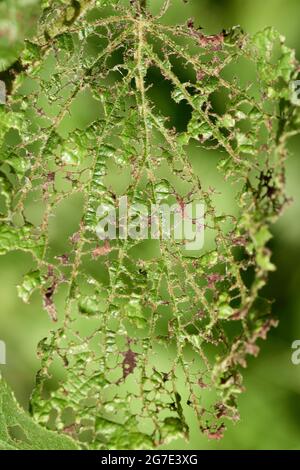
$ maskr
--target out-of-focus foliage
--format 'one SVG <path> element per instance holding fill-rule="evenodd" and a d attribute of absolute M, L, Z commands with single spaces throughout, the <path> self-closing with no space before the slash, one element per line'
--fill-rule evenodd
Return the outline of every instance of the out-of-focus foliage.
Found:
<path fill-rule="evenodd" d="M 174 29 L 143 16 L 137 18 L 126 12 L 112 12 L 112 17 L 97 11 L 76 23 L 79 14 L 57 2 L 58 8 L 45 11 L 38 40 L 27 44 L 22 60 L 24 70 L 17 79 L 9 110 L 2 114 L 5 163 L 2 191 L 6 204 L 6 224 L 1 231 L 3 253 L 18 248 L 31 252 L 36 262 L 19 286 L 19 293 L 25 301 L 39 288 L 52 320 L 57 317 L 54 295 L 60 286 L 67 285 L 65 320 L 51 337 L 39 344 L 43 364 L 33 402 L 36 417 L 54 429 L 64 430 L 92 447 L 144 447 L 160 444 L 187 431 L 186 412 L 191 407 L 202 432 L 215 439 L 222 436 L 226 418 L 237 418 L 235 397 L 242 390 L 238 365 L 245 365 L 245 355 L 257 355 L 256 339 L 265 335 L 274 321 L 269 316 L 269 303 L 257 296 L 265 284 L 268 271 L 274 269 L 266 243 L 270 240 L 269 224 L 274 222 L 286 203 L 284 169 L 286 138 L 297 131 L 297 111 L 291 106 L 289 81 L 296 77 L 295 56 L 271 27 L 251 38 L 238 29 L 207 37 L 191 23 Z M 205 201 L 208 215 L 206 225 L 211 245 L 205 254 L 195 253 L 191 260 L 177 245 L 161 243 L 159 252 L 144 260 L 132 241 L 99 248 L 95 235 L 97 204 L 114 202 L 115 196 L 126 191 L 108 183 L 110 164 L 125 172 L 130 162 L 131 177 L 125 187 L 131 202 L 170 202 L 179 198 L 184 206 L 191 196 Z M 226 212 L 215 205 L 216 186 L 204 190 L 205 176 L 195 172 L 198 162 L 189 155 L 191 145 L 198 145 L 205 152 L 219 151 L 218 169 L 233 184 L 236 208 Z M 57 252 L 52 248 L 49 222 L 61 203 L 78 194 L 84 194 L 82 219 Z M 153 68 L 161 81 L 169 84 L 173 106 L 184 106 L 188 116 L 186 129 L 169 124 L 151 92 Z M 45 385 L 52 375 L 56 363 L 62 377 L 55 377 L 51 400 L 41 400 Z M 72 116 L 87 100 L 98 112 L 81 116 L 81 124 L 75 124 Z M 252 74 L 252 81 L 240 84 L 235 77 L 244 60 Z M 35 198 L 44 201 L 38 215 L 28 215 Z M 223 109 L 218 109 L 213 101 L 218 93 L 223 94 Z"/>
<path fill-rule="evenodd" d="M 18 57 L 22 47 L 25 36 L 27 37 L 34 29 L 37 19 L 39 8 L 39 0 L 0 0 L 0 72 L 5 70 L 15 62 Z"/>

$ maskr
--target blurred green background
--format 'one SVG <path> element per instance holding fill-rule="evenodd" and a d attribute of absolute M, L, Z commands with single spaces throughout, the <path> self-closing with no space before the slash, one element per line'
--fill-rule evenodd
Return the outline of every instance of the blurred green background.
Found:
<path fill-rule="evenodd" d="M 298 155 L 300 148 L 300 137 L 290 141 L 291 156 L 288 162 L 287 175 L 288 194 L 294 198 L 294 202 L 273 229 L 274 237 L 271 243 L 274 261 L 278 270 L 271 275 L 269 284 L 264 293 L 274 299 L 273 312 L 280 320 L 279 327 L 271 332 L 267 341 L 261 343 L 261 355 L 256 359 L 250 359 L 248 369 L 244 372 L 246 392 L 239 399 L 241 421 L 235 425 L 229 424 L 225 438 L 219 442 L 210 442 L 199 433 L 192 417 L 190 417 L 191 433 L 190 442 L 174 441 L 166 447 L 173 449 L 300 449 L 300 367 L 291 363 L 291 343 L 300 337 L 300 202 L 299 197 L 300 162 Z M 27 407 L 39 363 L 36 354 L 36 343 L 47 334 L 52 325 L 49 319 L 42 309 L 38 295 L 34 296 L 30 305 L 24 305 L 16 294 L 16 286 L 31 265 L 30 256 L 20 253 L 13 253 L 0 258 L 0 339 L 7 343 L 7 366 L 1 366 L 1 371 L 14 390 L 19 401 Z M 180 22 L 194 16 L 197 25 L 201 25 L 206 33 L 215 33 L 239 23 L 246 32 L 253 33 L 267 26 L 273 26 L 286 36 L 288 46 L 295 48 L 300 58 L 300 0 L 190 0 L 187 5 L 181 0 L 173 0 L 174 7 L 165 19 L 171 22 Z M 31 27 L 28 12 L 36 13 L 36 0 L 0 0 L 0 55 L 11 63 L 23 37 Z M 14 37 L 5 38 L 5 29 L 9 21 L 17 23 Z M 72 222 L 72 215 L 61 213 L 61 222 L 65 227 Z M 153 12 L 157 11 L 161 1 L 153 0 L 149 2 Z M 158 99 L 164 99 L 163 94 Z"/>

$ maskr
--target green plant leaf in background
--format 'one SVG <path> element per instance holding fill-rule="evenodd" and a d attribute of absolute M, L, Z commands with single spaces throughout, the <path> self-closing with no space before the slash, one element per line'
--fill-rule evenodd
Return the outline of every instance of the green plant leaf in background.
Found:
<path fill-rule="evenodd" d="M 46 429 L 34 422 L 32 418 L 19 406 L 12 392 L 0 375 L 0 450 L 76 450 L 78 445 L 65 435 L 60 435 Z"/>
<path fill-rule="evenodd" d="M 33 32 L 36 23 L 40 0 L 0 0 L 0 72 L 4 71 L 14 63 L 19 56 L 25 37 L 29 37 L 30 33 Z"/>

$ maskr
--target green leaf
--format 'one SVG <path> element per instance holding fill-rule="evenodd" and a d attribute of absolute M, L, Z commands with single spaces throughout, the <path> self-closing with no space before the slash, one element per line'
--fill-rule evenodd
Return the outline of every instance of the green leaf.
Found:
<path fill-rule="evenodd" d="M 41 286 L 41 275 L 39 271 L 34 271 L 25 275 L 24 277 L 21 285 L 17 286 L 17 289 L 19 297 L 27 304 L 32 294 L 37 288 Z"/>
<path fill-rule="evenodd" d="M 0 450 L 74 450 L 78 449 L 76 443 L 62 433 L 58 434 L 44 428 L 39 425 L 23 410 L 17 402 L 12 392 L 8 386 L 0 375 Z"/>
<path fill-rule="evenodd" d="M 7 0 L 4 2 L 0 2 L 0 72 L 6 69 L 17 60 L 23 45 L 24 38 L 32 31 L 32 19 L 37 19 L 37 15 L 39 8 L 39 0 Z"/>
<path fill-rule="evenodd" d="M 256 340 L 265 335 L 272 323 L 261 324 L 261 309 L 255 302 L 273 267 L 268 246 L 271 226 L 280 216 L 287 201 L 285 190 L 285 161 L 290 130 L 299 131 L 299 108 L 291 106 L 289 81 L 297 75 L 299 64 L 279 33 L 270 27 L 251 38 L 238 27 L 209 37 L 191 24 L 173 27 L 139 7 L 139 2 L 101 0 L 95 1 L 46 0 L 36 36 L 26 43 L 8 102 L 0 107 L 1 193 L 5 200 L 0 229 L 0 255 L 19 249 L 33 254 L 34 270 L 26 275 L 17 292 L 27 302 L 32 293 L 40 288 L 44 306 L 53 320 L 57 321 L 54 294 L 64 291 L 65 305 L 59 312 L 59 327 L 54 327 L 40 343 L 38 349 L 41 366 L 31 400 L 34 419 L 42 425 L 49 423 L 58 433 L 67 428 L 81 449 L 132 449 L 153 448 L 180 436 L 188 436 L 191 412 L 205 436 L 220 437 L 225 428 L 224 417 L 217 409 L 220 402 L 234 420 L 237 416 L 236 398 L 243 389 L 238 368 L 245 365 L 248 352 L 257 353 Z M 164 204 L 165 209 L 177 204 L 173 219 L 179 214 L 209 235 L 203 248 L 188 250 L 188 241 L 166 236 L 166 227 L 159 227 L 152 239 L 143 240 L 120 236 L 122 224 L 113 220 L 113 235 L 99 240 L 97 228 L 112 207 L 120 215 L 119 195 L 126 195 L 128 208 L 151 208 Z M 186 206 L 200 202 L 206 209 L 205 220 L 198 224 L 186 215 Z M 239 60 L 253 68 L 251 86 L 240 79 L 246 71 L 237 69 L 234 77 L 228 70 L 240 67 Z M 164 94 L 160 102 L 150 80 L 157 74 Z M 237 319 L 241 321 L 238 336 L 227 334 Z M 173 116 L 177 106 L 186 111 L 178 123 Z M 254 272 L 254 282 L 244 282 L 244 272 Z M 129 211 L 131 223 L 136 223 L 139 211 Z M 152 224 L 152 215 L 146 214 L 146 228 Z M 57 386 L 49 391 L 47 386 L 53 378 Z M 235 204 L 226 204 L 229 190 Z M 222 96 L 222 107 L 215 104 Z M 62 373 L 56 377 L 57 364 Z"/>

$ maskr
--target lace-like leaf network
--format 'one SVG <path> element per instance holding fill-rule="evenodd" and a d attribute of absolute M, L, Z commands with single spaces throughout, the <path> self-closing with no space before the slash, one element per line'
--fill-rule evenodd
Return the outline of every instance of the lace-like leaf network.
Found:
<path fill-rule="evenodd" d="M 270 303 L 259 296 L 273 267 L 266 244 L 271 237 L 269 229 L 288 201 L 284 191 L 287 138 L 297 132 L 299 113 L 289 85 L 297 77 L 298 65 L 293 52 L 285 46 L 283 38 L 271 28 L 250 37 L 237 27 L 213 36 L 206 35 L 192 22 L 172 27 L 164 20 L 169 2 L 165 2 L 158 16 L 151 15 L 141 1 L 43 1 L 43 12 L 35 38 L 26 42 L 6 105 L 1 107 L 1 165 L 0 170 L 1 208 L 0 251 L 22 250 L 31 253 L 34 265 L 18 288 L 19 295 L 28 302 L 33 291 L 40 290 L 45 308 L 55 324 L 52 333 L 38 345 L 41 364 L 31 402 L 33 416 L 41 424 L 72 437 L 84 448 L 99 449 L 152 448 L 188 434 L 189 423 L 196 420 L 201 431 L 211 438 L 222 438 L 227 420 L 238 420 L 237 398 L 242 389 L 241 366 L 245 367 L 247 355 L 258 355 L 257 343 L 276 322 L 270 315 Z M 116 239 L 102 242 L 96 235 L 98 205 L 116 205 L 120 195 L 127 195 L 129 204 L 180 203 L 183 208 L 192 201 L 202 201 L 205 206 L 205 245 L 200 251 L 187 251 L 183 242 L 165 239 L 148 241 Z M 183 115 L 180 122 L 174 118 L 174 111 Z M 158 98 L 160 85 L 164 94 L 163 101 Z M 59 305 L 58 298 L 64 298 L 64 306 Z"/>

